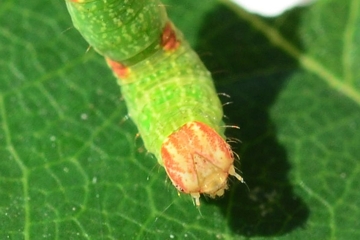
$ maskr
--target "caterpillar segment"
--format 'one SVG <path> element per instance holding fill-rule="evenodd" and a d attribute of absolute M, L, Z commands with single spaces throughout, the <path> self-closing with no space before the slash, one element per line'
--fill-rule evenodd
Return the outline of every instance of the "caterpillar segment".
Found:
<path fill-rule="evenodd" d="M 197 206 L 200 206 L 200 194 L 206 194 L 213 198 L 217 196 L 222 196 L 227 188 L 227 180 L 229 174 L 234 176 L 243 183 L 243 177 L 236 173 L 233 165 L 234 157 L 230 147 L 219 134 L 210 127 L 200 122 L 193 121 L 186 124 L 167 138 L 162 145 L 161 154 L 165 169 L 174 186 L 181 192 L 190 194 L 193 198 Z"/>
<path fill-rule="evenodd" d="M 230 174 L 244 183 L 243 178 L 235 172 L 233 152 L 225 140 L 222 118 L 223 116 L 222 106 L 217 94 L 210 74 L 196 54 L 185 40 L 182 34 L 170 21 L 167 17 L 165 9 L 159 0 L 130 1 L 126 0 L 66 0 L 68 9 L 75 26 L 94 49 L 105 57 L 108 66 L 112 69 L 119 84 L 128 109 L 129 115 L 137 126 L 147 150 L 155 155 L 160 165 L 164 166 L 166 172 L 174 186 L 181 192 L 191 195 L 196 205 L 200 206 L 200 195 L 204 194 L 211 197 L 222 196 L 228 187 L 228 178 Z"/>

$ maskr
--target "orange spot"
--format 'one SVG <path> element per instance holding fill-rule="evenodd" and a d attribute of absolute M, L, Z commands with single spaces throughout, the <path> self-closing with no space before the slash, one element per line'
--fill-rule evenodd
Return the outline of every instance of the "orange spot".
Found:
<path fill-rule="evenodd" d="M 236 174 L 233 164 L 234 159 L 232 151 L 230 147 L 222 137 L 213 129 L 203 123 L 194 121 L 184 125 L 178 130 L 169 136 L 164 142 L 161 149 L 161 156 L 166 171 L 173 184 L 178 190 L 189 194 L 195 199 L 195 203 L 199 206 L 199 200 L 200 194 L 207 194 L 211 197 L 222 196 L 227 188 L 227 179 L 229 174 L 233 175 L 241 181 L 243 181 L 240 175 Z"/>
<path fill-rule="evenodd" d="M 129 74 L 129 68 L 124 65 L 123 64 L 112 60 L 108 58 L 106 58 L 106 60 L 109 66 L 113 71 L 116 76 L 121 79 L 127 78 Z"/>
<path fill-rule="evenodd" d="M 165 25 L 161 38 L 161 45 L 162 45 L 164 50 L 166 51 L 175 50 L 180 44 L 181 43 L 177 40 L 176 33 L 171 23 L 169 22 Z"/>

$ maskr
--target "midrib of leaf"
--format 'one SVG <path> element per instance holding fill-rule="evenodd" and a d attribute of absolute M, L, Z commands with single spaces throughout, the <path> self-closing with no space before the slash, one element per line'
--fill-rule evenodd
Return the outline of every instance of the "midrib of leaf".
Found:
<path fill-rule="evenodd" d="M 353 84 L 353 80 L 354 80 L 351 69 L 352 66 L 351 55 L 354 45 L 352 39 L 354 35 L 356 23 L 356 17 L 358 16 L 359 12 L 360 5 L 360 1 L 356 0 L 352 0 L 350 7 L 350 12 L 348 20 L 344 33 L 344 49 L 343 60 L 344 64 L 343 65 L 345 69 L 344 70 L 344 76 L 345 82 L 349 84 L 349 85 Z"/>
<path fill-rule="evenodd" d="M 247 12 L 234 4 L 234 3 L 228 0 L 218 0 L 230 8 L 241 18 L 249 22 L 255 29 L 264 34 L 272 44 L 281 49 L 299 62 L 303 67 L 305 69 L 317 75 L 331 87 L 343 94 L 353 101 L 358 105 L 360 105 L 360 93 L 351 85 L 351 76 L 346 75 L 346 78 L 350 78 L 350 81 L 342 81 L 342 79 L 334 74 L 328 69 L 315 59 L 306 54 L 305 54 L 288 41 L 274 28 L 263 21 L 259 17 Z M 358 11 L 354 10 L 350 13 L 348 25 L 352 23 Z M 347 40 L 345 42 L 345 50 L 346 52 L 353 45 L 349 43 L 349 36 L 346 36 Z M 358 1 L 352 1 L 352 9 L 359 5 Z M 348 33 L 344 34 L 352 34 L 352 25 L 348 26 Z M 345 53 L 346 63 L 348 64 L 349 58 L 348 53 Z M 344 70 L 349 71 L 349 68 Z"/>
<path fill-rule="evenodd" d="M 6 114 L 4 100 L 3 95 L 0 94 L 0 115 L 2 119 L 2 126 L 5 137 L 6 147 L 10 154 L 12 156 L 19 167 L 22 173 L 21 184 L 22 182 L 23 190 L 24 213 L 24 227 L 23 231 L 24 237 L 25 240 L 29 240 L 30 238 L 29 234 L 30 228 L 30 213 L 29 196 L 28 173 L 28 171 L 26 167 L 21 160 L 18 154 L 14 148 L 12 143 L 10 131 L 7 122 L 7 116 Z"/>

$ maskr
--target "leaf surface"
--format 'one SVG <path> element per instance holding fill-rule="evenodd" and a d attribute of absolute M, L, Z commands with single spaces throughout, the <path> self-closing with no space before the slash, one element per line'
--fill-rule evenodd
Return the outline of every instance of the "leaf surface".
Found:
<path fill-rule="evenodd" d="M 72 25 L 63 1 L 21 1 L 4 0 L 0 8 L 0 148 L 0 239 L 248 239 L 358 239 L 360 235 L 359 163 L 360 149 L 360 67 L 360 5 L 359 1 L 324 0 L 307 7 L 293 9 L 276 18 L 264 18 L 250 14 L 226 0 L 216 1 L 166 0 L 170 17 L 182 31 L 213 74 L 218 91 L 232 97 L 220 96 L 224 103 L 233 102 L 224 107 L 228 126 L 240 126 L 240 130 L 229 128 L 226 135 L 242 141 L 233 144 L 234 150 L 242 159 L 236 163 L 249 187 L 231 179 L 230 189 L 222 199 L 203 199 L 199 210 L 194 207 L 189 196 L 177 194 L 162 168 L 152 156 L 146 153 L 140 138 L 136 138 L 137 128 L 130 120 L 123 120 L 127 112 L 125 103 L 121 99 L 120 89 L 102 57 L 89 47 Z"/>

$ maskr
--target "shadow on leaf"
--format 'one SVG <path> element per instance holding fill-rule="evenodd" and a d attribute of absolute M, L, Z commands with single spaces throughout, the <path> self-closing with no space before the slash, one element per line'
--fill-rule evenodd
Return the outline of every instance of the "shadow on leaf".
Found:
<path fill-rule="evenodd" d="M 230 227 L 236 234 L 248 236 L 276 236 L 285 234 L 304 225 L 309 215 L 309 209 L 305 204 L 293 191 L 292 185 L 288 178 L 290 167 L 286 152 L 277 139 L 275 126 L 269 115 L 269 111 L 277 96 L 293 71 L 298 65 L 296 61 L 274 46 L 259 32 L 247 22 L 241 19 L 231 11 L 223 6 L 219 6 L 205 19 L 197 49 L 208 68 L 212 71 L 219 92 L 223 92 L 231 96 L 232 105 L 224 107 L 224 111 L 227 117 L 226 122 L 242 127 L 240 131 L 233 130 L 227 131 L 227 136 L 233 136 L 241 140 L 242 144 L 235 144 L 234 149 L 241 157 L 241 172 L 250 190 L 240 183 L 236 182 L 230 183 L 230 191 L 226 193 L 224 198 L 209 202 L 219 205 L 229 222 Z M 278 30 L 297 47 L 301 48 L 295 30 L 301 16 L 302 9 L 296 9 L 276 19 L 263 19 L 273 26 L 280 26 Z M 222 31 L 214 34 L 214 29 Z M 226 102 L 230 100 L 222 99 Z"/>

